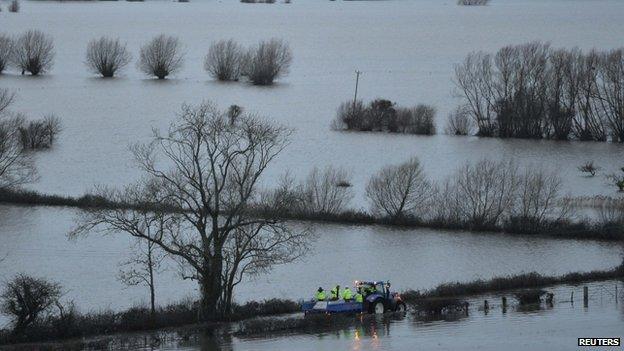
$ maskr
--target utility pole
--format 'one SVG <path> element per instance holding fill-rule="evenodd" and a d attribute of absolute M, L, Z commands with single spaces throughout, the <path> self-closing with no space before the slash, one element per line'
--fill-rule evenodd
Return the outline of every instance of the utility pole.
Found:
<path fill-rule="evenodd" d="M 355 71 L 356 75 L 355 93 L 354 97 L 353 106 L 354 110 L 355 109 L 357 98 L 357 94 L 359 81 L 359 77 L 362 72 L 358 70 Z"/>

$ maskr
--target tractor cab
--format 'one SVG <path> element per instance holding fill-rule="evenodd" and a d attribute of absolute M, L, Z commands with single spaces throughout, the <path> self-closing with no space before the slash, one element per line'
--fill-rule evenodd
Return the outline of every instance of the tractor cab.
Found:
<path fill-rule="evenodd" d="M 364 297 L 363 310 L 370 313 L 381 314 L 390 311 L 397 311 L 404 312 L 406 307 L 400 296 L 397 292 L 390 292 L 391 285 L 389 281 L 376 280 L 378 281 L 356 281 L 355 283 L 357 291 L 361 293 Z"/>

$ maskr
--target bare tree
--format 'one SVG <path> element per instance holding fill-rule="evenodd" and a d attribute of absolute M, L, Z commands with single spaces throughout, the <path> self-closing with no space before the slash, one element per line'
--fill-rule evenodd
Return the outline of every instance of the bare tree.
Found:
<path fill-rule="evenodd" d="M 115 73 L 125 67 L 131 60 L 131 55 L 128 51 L 125 44 L 120 43 L 119 39 L 113 39 L 105 37 L 100 37 L 102 38 L 91 40 L 88 45 L 86 56 L 86 64 L 93 73 L 102 75 L 104 77 L 113 77 Z"/>
<path fill-rule="evenodd" d="M 15 65 L 20 68 L 24 72 L 28 72 L 33 75 L 37 75 L 49 71 L 52 67 L 55 55 L 54 46 L 52 38 L 41 31 L 37 30 L 29 30 L 16 38 L 14 45 L 12 59 Z"/>
<path fill-rule="evenodd" d="M 599 107 L 596 100 L 598 95 L 598 70 L 600 63 L 600 55 L 593 49 L 590 53 L 578 57 L 578 87 L 579 95 L 576 102 L 576 107 L 577 115 L 574 121 L 572 132 L 578 139 L 583 140 L 605 141 L 607 138 L 607 134 L 603 117 L 600 112 Z"/>
<path fill-rule="evenodd" d="M 11 57 L 13 45 L 13 40 L 8 36 L 0 33 L 0 74 L 8 67 Z"/>
<path fill-rule="evenodd" d="M 613 141 L 618 142 L 624 142 L 624 49 L 620 48 L 609 52 L 603 55 L 599 69 L 599 75 L 600 79 L 597 87 L 598 95 L 598 100 L 604 117 L 609 125 L 612 135 Z"/>
<path fill-rule="evenodd" d="M 241 74 L 241 66 L 243 63 L 243 55 L 244 55 L 242 47 L 232 39 L 228 40 L 223 40 L 213 43 L 210 47 L 204 61 L 204 68 L 212 77 L 221 81 L 237 81 Z"/>
<path fill-rule="evenodd" d="M 548 172 L 542 169 L 528 166 L 524 172 L 519 178 L 518 194 L 516 203 L 514 207 L 513 216 L 520 219 L 525 226 L 530 224 L 537 227 L 541 226 L 546 220 L 555 220 L 564 218 L 569 209 L 566 206 L 558 203 L 562 183 L 561 179 L 556 172 Z"/>
<path fill-rule="evenodd" d="M 19 274 L 11 280 L 7 282 L 0 296 L 1 301 L 0 306 L 1 311 L 12 318 L 14 325 L 14 332 L 18 334 L 31 325 L 43 314 L 51 308 L 58 300 L 61 296 L 61 286 L 57 283 L 51 282 L 41 278 L 36 278 L 22 274 Z"/>
<path fill-rule="evenodd" d="M 496 162 L 484 159 L 474 164 L 467 163 L 456 172 L 448 184 L 439 201 L 449 201 L 450 211 L 456 214 L 457 218 L 476 227 L 496 226 L 512 209 L 514 204 L 514 197 L 518 188 L 517 166 L 511 162 Z"/>
<path fill-rule="evenodd" d="M 468 112 L 465 106 L 458 106 L 454 111 L 450 113 L 447 120 L 447 124 L 445 128 L 446 134 L 453 135 L 471 135 L 473 132 L 473 125 Z"/>
<path fill-rule="evenodd" d="M 162 263 L 165 257 L 157 246 L 153 241 L 145 240 L 136 240 L 134 247 L 135 251 L 133 256 L 122 263 L 123 268 L 119 272 L 118 277 L 121 282 L 128 286 L 134 286 L 141 285 L 145 286 L 149 289 L 150 297 L 150 310 L 153 316 L 155 313 L 155 302 L 156 298 L 155 287 L 155 275 L 162 272 Z"/>
<path fill-rule="evenodd" d="M 255 85 L 269 85 L 273 84 L 274 80 L 288 73 L 289 68 L 292 60 L 292 54 L 288 44 L 282 40 L 276 39 L 272 39 L 268 41 L 262 41 L 256 46 L 249 49 L 245 58 L 243 73 Z"/>
<path fill-rule="evenodd" d="M 181 69 L 184 59 L 180 42 L 178 38 L 161 34 L 142 47 L 140 51 L 140 57 L 138 65 L 139 69 L 148 76 L 155 76 L 159 79 L 164 79 L 168 76 L 175 73 Z"/>
<path fill-rule="evenodd" d="M 494 136 L 497 129 L 494 108 L 495 101 L 494 92 L 492 85 L 493 65 L 493 61 L 491 55 L 480 52 L 475 52 L 468 55 L 462 64 L 455 66 L 455 77 L 454 81 L 456 85 L 458 95 L 462 97 L 465 101 L 465 105 L 474 121 L 477 128 L 477 135 L 482 136 Z"/>
<path fill-rule="evenodd" d="M 286 147 L 289 130 L 247 114 L 242 115 L 231 125 L 226 112 L 219 111 L 211 102 L 195 106 L 184 106 L 179 117 L 164 135 L 156 131 L 152 143 L 134 146 L 133 152 L 138 164 L 153 187 L 152 194 L 156 194 L 156 200 L 137 201 L 130 198 L 125 202 L 136 205 L 124 210 L 96 209 L 87 211 L 70 235 L 75 236 L 96 228 L 109 233 L 120 231 L 153 243 L 184 266 L 186 278 L 198 280 L 202 297 L 201 308 L 204 319 L 227 316 L 230 311 L 232 290 L 224 292 L 237 279 L 259 269 L 267 269 L 274 264 L 288 262 L 303 254 L 308 237 L 306 231 L 293 229 L 277 218 L 255 218 L 250 216 L 250 206 L 258 197 L 257 184 L 266 167 Z M 166 212 L 166 226 L 159 236 L 151 237 L 136 229 L 137 204 L 150 202 L 179 211 Z"/>
<path fill-rule="evenodd" d="M 371 178 L 366 188 L 366 194 L 371 204 L 371 209 L 374 214 L 389 217 L 392 219 L 398 219 L 410 216 L 421 214 L 422 210 L 428 206 L 434 194 L 434 188 L 423 172 L 419 160 L 415 157 L 400 165 L 386 167 Z"/>
<path fill-rule="evenodd" d="M 344 210 L 353 197 L 353 192 L 350 186 L 349 175 L 345 170 L 329 166 L 322 170 L 315 167 L 308 176 L 306 180 L 299 186 L 298 193 L 300 210 L 306 213 L 313 214 L 336 214 Z"/>
<path fill-rule="evenodd" d="M 23 124 L 23 118 L 16 116 L 6 116 L 6 110 L 14 100 L 15 94 L 6 89 L 0 89 L 0 190 L 22 185 L 36 179 L 36 173 L 31 155 L 25 152 L 21 146 L 20 141 L 19 129 Z"/>

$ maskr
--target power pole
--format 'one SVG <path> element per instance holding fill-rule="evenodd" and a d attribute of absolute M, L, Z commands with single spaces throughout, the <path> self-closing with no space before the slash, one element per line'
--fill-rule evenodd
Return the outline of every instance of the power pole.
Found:
<path fill-rule="evenodd" d="M 355 109 L 357 98 L 357 94 L 359 81 L 359 77 L 362 72 L 358 70 L 356 70 L 355 73 L 356 73 L 356 77 L 355 92 L 354 97 L 353 108 Z"/>

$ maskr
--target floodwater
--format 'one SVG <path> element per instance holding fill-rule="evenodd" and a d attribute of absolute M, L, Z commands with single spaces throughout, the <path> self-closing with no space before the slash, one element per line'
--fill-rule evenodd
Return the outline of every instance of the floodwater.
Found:
<path fill-rule="evenodd" d="M 12 108 L 34 118 L 53 112 L 63 121 L 63 132 L 53 149 L 36 154 L 40 179 L 27 187 L 47 193 L 81 195 L 96 184 L 119 186 L 139 177 L 126 148 L 132 143 L 148 140 L 152 127 L 165 128 L 182 104 L 211 99 L 224 108 L 234 103 L 293 129 L 291 144 L 268 170 L 264 182 L 270 186 L 286 169 L 301 178 L 316 166 L 342 166 L 353 175 L 354 208 L 366 207 L 363 188 L 370 176 L 383 166 L 419 156 L 429 177 L 440 181 L 465 161 L 514 158 L 522 164 L 558 169 L 564 179 L 564 191 L 573 195 L 614 194 L 603 176 L 624 165 L 624 144 L 485 139 L 473 137 L 419 136 L 337 132 L 329 129 L 338 104 L 352 97 L 355 69 L 361 70 L 359 96 L 366 100 L 383 96 L 403 105 L 427 103 L 438 107 L 437 123 L 441 132 L 448 112 L 459 102 L 452 94 L 453 66 L 472 50 L 494 51 L 503 46 L 535 40 L 550 41 L 554 46 L 608 49 L 622 46 L 624 7 L 619 0 L 495 0 L 487 7 L 460 7 L 452 0 L 379 1 L 375 2 L 294 0 L 292 4 L 252 5 L 236 1 L 192 1 L 184 4 L 167 1 L 130 2 L 50 2 L 22 1 L 21 13 L 0 12 L 0 32 L 15 34 L 34 27 L 53 35 L 57 53 L 53 72 L 41 77 L 22 76 L 13 71 L 0 77 L 0 88 L 16 89 L 19 97 Z M 272 297 L 305 298 L 320 285 L 346 284 L 355 279 L 390 279 L 398 290 L 431 288 L 442 282 L 470 280 L 533 271 L 549 274 L 612 268 L 622 261 L 622 244 L 417 229 L 403 230 L 374 226 L 315 225 L 318 238 L 306 259 L 274 269 L 271 273 L 242 283 L 235 298 L 239 301 Z M 457 322 L 422 323 L 407 319 L 387 324 L 372 334 L 364 331 L 358 340 L 354 331 L 234 341 L 220 345 L 227 349 L 402 349 L 415 347 L 453 349 L 461 348 L 498 349 L 513 342 L 523 349 L 540 349 L 546 341 L 552 349 L 573 349 L 578 336 L 605 336 L 622 329 L 622 309 L 592 307 L 588 312 L 576 304 L 533 313 L 475 315 Z M 74 210 L 39 207 L 0 206 L 0 264 L 0 280 L 21 271 L 59 281 L 66 289 L 65 299 L 73 300 L 81 310 L 118 309 L 145 302 L 148 296 L 142 287 L 124 288 L 115 278 L 119 263 L 130 254 L 131 241 L 124 236 L 104 237 L 94 235 L 71 243 L 65 236 L 73 224 Z M 233 38 L 245 46 L 274 36 L 288 41 L 295 55 L 290 74 L 273 87 L 255 87 L 245 83 L 217 83 L 202 70 L 202 59 L 212 41 Z M 186 67 L 168 81 L 145 79 L 132 63 L 119 78 L 103 80 L 91 75 L 83 65 L 86 44 L 92 39 L 106 34 L 126 41 L 135 58 L 141 45 L 160 32 L 178 36 L 185 45 Z M 157 300 L 161 305 L 197 294 L 195 284 L 177 277 L 176 265 L 172 263 L 157 279 Z M 590 159 L 603 168 L 598 177 L 584 178 L 575 168 Z"/>
<path fill-rule="evenodd" d="M 298 299 L 311 297 L 319 285 L 326 286 L 351 284 L 355 280 L 390 280 L 396 290 L 432 288 L 443 282 L 463 281 L 535 271 L 549 275 L 557 275 L 571 272 L 609 269 L 621 263 L 624 256 L 624 244 L 605 242 L 565 240 L 498 234 L 440 231 L 425 229 L 400 230 L 379 226 L 349 226 L 316 224 L 314 228 L 317 234 L 309 254 L 302 260 L 275 268 L 270 274 L 244 281 L 236 290 L 236 299 L 240 302 L 275 297 Z M 96 234 L 70 242 L 65 236 L 72 226 L 76 213 L 73 209 L 34 207 L 0 206 L 0 235 L 3 239 L 0 254 L 7 257 L 0 264 L 0 281 L 20 272 L 41 276 L 60 282 L 66 290 L 65 299 L 74 301 L 82 311 L 125 308 L 146 302 L 148 298 L 146 289 L 142 287 L 125 288 L 116 279 L 118 264 L 128 258 L 132 251 L 130 238 L 123 234 L 106 237 Z M 176 263 L 169 262 L 165 271 L 157 276 L 157 303 L 164 304 L 199 295 L 195 283 L 180 279 Z"/>
<path fill-rule="evenodd" d="M 63 120 L 64 130 L 53 150 L 37 154 L 40 180 L 29 186 L 42 192 L 81 195 L 95 184 L 121 185 L 138 177 L 127 149 L 129 144 L 149 138 L 152 127 L 165 128 L 183 103 L 195 104 L 211 98 L 224 108 L 235 103 L 294 129 L 290 145 L 267 172 L 264 182 L 271 183 L 287 170 L 302 178 L 315 166 L 337 165 L 352 171 L 355 196 L 353 208 L 366 207 L 363 188 L 370 176 L 385 165 L 402 162 L 415 155 L 421 159 L 429 177 L 440 181 L 464 162 L 484 158 L 515 158 L 521 163 L 557 169 L 565 179 L 564 191 L 576 195 L 614 194 L 603 176 L 624 165 L 624 144 L 484 139 L 469 137 L 390 135 L 375 133 L 352 133 L 332 131 L 329 126 L 340 103 L 353 97 L 354 70 L 362 71 L 358 96 L 366 100 L 383 96 L 403 105 L 427 103 L 438 107 L 438 125 L 441 133 L 448 113 L 459 103 L 452 93 L 453 66 L 474 50 L 494 51 L 503 46 L 537 40 L 550 41 L 553 46 L 608 49 L 622 46 L 624 7 L 619 0 L 579 1 L 557 0 L 495 0 L 486 7 L 464 7 L 455 5 L 455 0 L 380 1 L 376 2 L 294 0 L 292 4 L 243 4 L 238 1 L 192 1 L 186 4 L 167 1 L 127 2 L 53 2 L 23 1 L 20 13 L 0 12 L 0 31 L 15 34 L 31 28 L 42 29 L 54 37 L 57 54 L 52 73 L 39 77 L 20 76 L 15 70 L 0 77 L 0 86 L 17 90 L 19 97 L 13 108 L 35 118 L 53 112 Z M 255 87 L 245 83 L 221 83 L 213 81 L 203 70 L 202 61 L 211 41 L 232 38 L 246 46 L 273 37 L 289 41 L 294 57 L 291 72 L 273 87 Z M 102 35 L 118 37 L 125 41 L 136 59 L 141 45 L 160 32 L 178 36 L 185 46 L 186 62 L 183 71 L 165 82 L 144 78 L 132 63 L 118 79 L 100 79 L 89 73 L 83 63 L 87 42 Z M 584 178 L 577 170 L 579 164 L 590 159 L 603 168 L 598 177 Z"/>
<path fill-rule="evenodd" d="M 624 337 L 624 284 L 620 281 L 604 281 L 588 284 L 589 298 L 587 308 L 582 303 L 582 286 L 562 285 L 546 289 L 555 295 L 554 303 L 519 307 L 512 294 L 506 293 L 509 305 L 504 311 L 501 305 L 501 295 L 486 295 L 467 299 L 470 304 L 468 316 L 461 313 L 452 316 L 424 319 L 409 312 L 404 316 L 388 316 L 364 319 L 363 323 L 357 323 L 357 317 L 353 317 L 353 325 L 328 330 L 304 331 L 293 330 L 268 336 L 242 337 L 233 337 L 226 333 L 211 331 L 166 331 L 135 336 L 122 336 L 115 344 L 143 350 L 226 351 L 253 350 L 257 351 L 270 350 L 367 350 L 384 351 L 421 349 L 426 350 L 572 350 L 577 349 L 577 337 Z M 487 313 L 483 309 L 483 300 L 488 300 L 490 307 Z M 570 295 L 574 291 L 574 303 L 570 303 Z M 586 348 L 581 349 L 597 350 L 602 348 Z"/>

